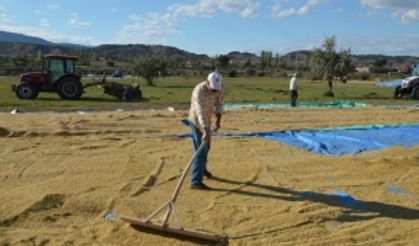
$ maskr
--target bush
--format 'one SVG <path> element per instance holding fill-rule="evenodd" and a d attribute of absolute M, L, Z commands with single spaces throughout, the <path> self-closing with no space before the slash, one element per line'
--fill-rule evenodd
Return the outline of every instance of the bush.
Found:
<path fill-rule="evenodd" d="M 360 75 L 360 79 L 364 81 L 369 80 L 370 80 L 370 74 L 368 73 L 361 73 Z"/>
<path fill-rule="evenodd" d="M 112 61 L 109 61 L 109 59 L 106 63 L 107 67 L 114 67 L 115 65 L 116 64 Z"/>
<path fill-rule="evenodd" d="M 281 77 L 287 77 L 288 79 L 288 75 L 286 71 L 282 71 L 278 73 L 278 76 Z"/>
<path fill-rule="evenodd" d="M 228 72 L 228 76 L 232 78 L 237 77 L 237 73 L 238 75 L 237 70 L 233 69 Z"/>
<path fill-rule="evenodd" d="M 330 90 L 326 91 L 323 95 L 323 97 L 334 97 L 334 95 L 333 91 Z"/>
<path fill-rule="evenodd" d="M 251 76 L 255 76 L 256 74 L 256 70 L 252 68 L 248 68 L 247 70 L 246 68 L 246 75 L 250 77 Z"/>
<path fill-rule="evenodd" d="M 371 79 L 371 77 L 370 73 L 366 72 L 359 72 L 357 73 L 353 73 L 350 77 L 352 78 L 350 79 L 361 80 L 366 81 Z"/>

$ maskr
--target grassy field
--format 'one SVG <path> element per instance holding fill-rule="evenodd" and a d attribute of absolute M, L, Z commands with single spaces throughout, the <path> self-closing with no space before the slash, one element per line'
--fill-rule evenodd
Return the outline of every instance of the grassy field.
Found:
<path fill-rule="evenodd" d="M 133 79 L 118 81 L 125 83 L 134 82 L 140 84 L 144 99 L 140 101 L 123 102 L 103 93 L 102 87 L 91 87 L 86 89 L 81 100 L 73 101 L 69 101 L 61 100 L 56 93 L 40 93 L 36 100 L 19 100 L 11 90 L 11 85 L 18 81 L 19 77 L 0 77 L 0 111 L 9 111 L 17 107 L 24 111 L 38 111 L 55 110 L 60 111 L 89 109 L 100 110 L 114 110 L 119 108 L 128 109 L 142 109 L 161 108 L 173 105 L 185 105 L 189 104 L 191 93 L 193 88 L 196 83 L 200 82 L 204 78 L 185 78 L 175 77 L 160 79 L 156 81 L 157 86 L 151 87 L 145 85 L 145 81 L 140 79 Z M 397 101 L 392 99 L 392 88 L 376 88 L 373 82 L 351 81 L 345 84 L 335 83 L 334 88 L 335 98 L 323 97 L 323 93 L 327 90 L 326 82 L 315 82 L 299 80 L 299 96 L 298 101 L 313 102 L 323 102 L 343 99 L 363 102 L 376 105 L 391 104 L 417 104 L 417 101 L 406 99 Z M 242 102 L 264 102 L 268 103 L 277 102 L 286 103 L 290 100 L 287 94 L 289 79 L 285 78 L 225 78 L 224 83 L 226 92 L 225 103 Z M 83 83 L 87 83 L 93 81 L 90 79 L 83 79 Z"/>

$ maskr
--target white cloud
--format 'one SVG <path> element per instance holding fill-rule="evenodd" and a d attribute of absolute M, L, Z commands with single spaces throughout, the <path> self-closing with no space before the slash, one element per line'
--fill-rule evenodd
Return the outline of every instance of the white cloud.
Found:
<path fill-rule="evenodd" d="M 128 18 L 129 19 L 133 21 L 141 21 L 142 19 L 143 18 L 139 15 L 129 15 Z"/>
<path fill-rule="evenodd" d="M 68 21 L 69 24 L 74 26 L 81 27 L 87 27 L 91 25 L 90 22 L 86 21 L 83 21 L 76 18 L 70 18 Z"/>
<path fill-rule="evenodd" d="M 199 0 L 192 4 L 174 4 L 169 7 L 166 12 L 160 13 L 150 13 L 146 18 L 136 15 L 130 15 L 128 18 L 134 23 L 124 26 L 117 34 L 116 42 L 127 43 L 156 43 L 165 42 L 165 35 L 176 33 L 176 25 L 181 19 L 188 18 L 212 18 L 219 12 L 236 14 L 244 18 L 256 16 L 259 3 L 255 1 L 245 0 Z"/>
<path fill-rule="evenodd" d="M 9 23 L 13 22 L 13 17 L 12 17 L 5 13 L 7 10 L 4 6 L 0 5 L 0 23 Z"/>
<path fill-rule="evenodd" d="M 306 15 L 312 11 L 316 6 L 328 2 L 328 0 L 307 0 L 303 6 L 299 7 L 295 7 L 283 8 L 282 5 L 283 3 L 287 3 L 290 1 L 284 0 L 280 1 L 276 1 L 272 7 L 272 17 L 277 18 L 283 18 L 290 17 L 296 15 Z"/>
<path fill-rule="evenodd" d="M 305 5 L 301 7 L 298 11 L 298 14 L 305 15 L 309 13 L 314 7 L 320 4 L 326 3 L 328 1 L 326 0 L 308 0 Z"/>
<path fill-rule="evenodd" d="M 79 18 L 77 13 L 71 13 L 71 16 L 69 20 L 68 19 L 68 24 L 69 24 L 76 27 L 87 27 L 91 25 L 91 23 L 87 21 L 81 20 Z"/>
<path fill-rule="evenodd" d="M 419 1 L 415 0 L 360 0 L 361 4 L 370 7 L 374 9 L 390 9 L 392 12 L 392 16 L 399 18 L 401 23 L 406 24 L 419 21 Z"/>
<path fill-rule="evenodd" d="M 13 22 L 13 18 L 8 15 L 4 13 L 0 13 L 0 22 L 5 23 L 9 23 Z"/>
<path fill-rule="evenodd" d="M 129 25 L 125 25 L 117 34 L 117 38 L 116 42 L 121 43 L 160 43 L 165 41 L 164 36 L 167 34 L 177 32 L 173 27 L 172 19 L 170 15 L 162 15 L 158 13 L 150 13 L 145 19 L 141 16 L 133 15 L 129 16 L 129 19 L 134 21 L 134 23 Z"/>
<path fill-rule="evenodd" d="M 169 7 L 169 12 L 176 16 L 202 17 L 212 17 L 218 12 L 231 13 L 238 14 L 245 18 L 255 16 L 259 6 L 258 2 L 247 0 L 200 0 L 193 4 L 175 4 Z"/>
<path fill-rule="evenodd" d="M 413 9 L 409 10 L 405 13 L 401 15 L 401 21 L 403 24 L 407 24 L 411 22 L 419 21 L 419 9 Z"/>
<path fill-rule="evenodd" d="M 278 18 L 284 18 L 292 16 L 296 14 L 297 12 L 295 8 L 285 9 L 283 9 L 281 5 L 277 4 L 272 7 L 272 16 Z"/>
<path fill-rule="evenodd" d="M 375 8 L 392 8 L 407 9 L 418 8 L 419 6 L 419 2 L 416 0 L 360 0 L 361 4 Z"/>
<path fill-rule="evenodd" d="M 44 18 L 42 20 L 41 18 L 40 25 L 40 26 L 45 27 L 51 26 L 50 25 L 50 24 L 48 20 Z"/>

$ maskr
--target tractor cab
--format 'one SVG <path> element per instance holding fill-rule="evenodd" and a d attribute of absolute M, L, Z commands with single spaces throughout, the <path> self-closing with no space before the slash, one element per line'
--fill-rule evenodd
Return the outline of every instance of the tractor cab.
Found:
<path fill-rule="evenodd" d="M 53 82 L 52 83 L 60 79 L 63 75 L 68 74 L 75 74 L 75 62 L 77 61 L 77 57 L 73 56 L 50 55 L 49 55 L 47 55 L 45 61 L 45 72 L 49 83 Z"/>
<path fill-rule="evenodd" d="M 57 92 L 59 96 L 63 99 L 71 100 L 80 99 L 83 89 L 81 82 L 81 76 L 76 73 L 75 64 L 78 58 L 74 56 L 72 56 L 51 54 L 44 57 L 45 60 L 44 67 L 41 72 L 30 72 L 21 74 L 20 78 L 20 82 L 12 87 L 18 98 L 25 99 L 35 99 L 39 92 Z"/>
<path fill-rule="evenodd" d="M 419 76 L 419 64 L 414 64 L 412 68 L 413 68 L 412 71 L 412 76 Z"/>

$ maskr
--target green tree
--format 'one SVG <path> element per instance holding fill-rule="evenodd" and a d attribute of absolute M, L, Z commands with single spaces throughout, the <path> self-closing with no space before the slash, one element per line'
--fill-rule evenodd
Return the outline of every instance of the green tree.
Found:
<path fill-rule="evenodd" d="M 233 69 L 228 72 L 228 76 L 232 78 L 237 77 L 238 73 L 236 69 Z"/>
<path fill-rule="evenodd" d="M 272 52 L 268 51 L 262 51 L 261 54 L 260 63 L 260 67 L 261 69 L 270 68 L 272 67 Z"/>
<path fill-rule="evenodd" d="M 26 55 L 19 55 L 13 58 L 12 57 L 12 61 L 16 68 L 17 69 L 20 71 L 26 71 L 32 69 L 28 66 L 32 64 L 31 63 L 30 58 Z"/>
<path fill-rule="evenodd" d="M 84 66 L 89 66 L 90 64 L 90 56 L 82 49 L 77 49 L 76 52 L 75 52 L 78 57 L 79 62 L 78 63 L 79 65 Z M 96 56 L 94 58 L 96 61 Z"/>
<path fill-rule="evenodd" d="M 247 59 L 245 63 L 243 64 L 243 68 L 247 68 L 252 67 L 253 64 L 252 63 L 250 59 Z"/>
<path fill-rule="evenodd" d="M 106 63 L 107 67 L 115 67 L 115 63 L 113 61 L 109 60 L 107 60 Z"/>
<path fill-rule="evenodd" d="M 275 54 L 274 62 L 274 66 L 277 67 L 278 67 L 278 66 L 280 62 L 280 54 L 276 53 L 278 54 Z"/>
<path fill-rule="evenodd" d="M 34 66 L 40 69 L 42 69 L 43 68 L 45 64 L 44 63 L 44 58 L 41 50 L 38 50 L 37 53 L 36 57 L 34 59 Z"/>
<path fill-rule="evenodd" d="M 388 62 L 387 59 L 383 58 L 382 59 L 378 59 L 374 61 L 373 65 L 377 67 L 382 67 L 386 66 Z"/>
<path fill-rule="evenodd" d="M 347 50 L 342 50 L 339 54 L 339 60 L 335 67 L 336 71 L 336 75 L 339 79 L 341 81 L 344 83 L 346 83 L 347 77 L 348 74 L 353 72 L 355 71 L 355 67 L 352 65 L 351 60 L 351 54 L 349 49 Z"/>
<path fill-rule="evenodd" d="M 309 71 L 308 75 L 309 79 L 314 80 L 321 80 L 323 77 L 324 70 L 323 65 L 323 61 L 321 55 L 321 51 L 316 50 L 316 51 L 311 54 L 309 58 Z"/>
<path fill-rule="evenodd" d="M 99 61 L 100 60 L 98 55 L 97 54 L 93 52 L 91 55 L 91 60 L 95 61 Z"/>
<path fill-rule="evenodd" d="M 371 72 L 374 73 L 387 73 L 391 71 L 392 69 L 388 66 L 388 62 L 387 59 L 383 58 L 379 59 L 376 59 L 374 62 L 372 67 L 371 68 Z"/>
<path fill-rule="evenodd" d="M 230 61 L 230 58 L 226 55 L 221 55 L 217 57 L 217 67 L 221 69 L 227 69 L 229 65 Z"/>
<path fill-rule="evenodd" d="M 312 79 L 326 79 L 328 83 L 329 90 L 329 94 L 333 96 L 333 81 L 335 77 L 339 77 L 342 81 L 353 69 L 351 62 L 351 54 L 350 49 L 346 50 L 341 50 L 340 52 L 336 52 L 336 39 L 333 35 L 332 37 L 326 37 L 321 49 L 320 48 L 315 49 L 311 55 L 309 61 L 310 70 L 309 71 L 309 77 Z"/>
<path fill-rule="evenodd" d="M 246 69 L 246 76 L 249 77 L 255 76 L 257 72 L 254 68 L 249 67 L 249 68 Z"/>
<path fill-rule="evenodd" d="M 138 59 L 135 63 L 134 68 L 134 72 L 139 75 L 143 77 L 147 82 L 148 87 L 149 86 L 155 86 L 154 82 L 157 77 L 161 76 L 165 76 L 166 74 L 167 63 L 164 61 L 151 57 L 147 57 L 149 58 L 144 58 Z"/>

